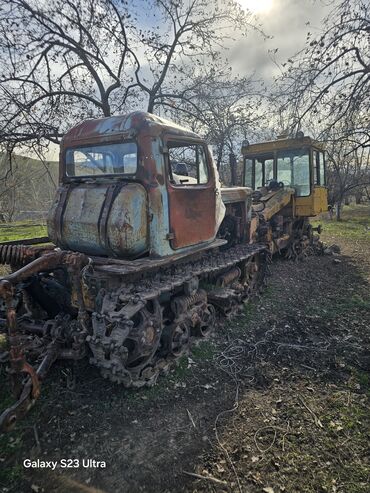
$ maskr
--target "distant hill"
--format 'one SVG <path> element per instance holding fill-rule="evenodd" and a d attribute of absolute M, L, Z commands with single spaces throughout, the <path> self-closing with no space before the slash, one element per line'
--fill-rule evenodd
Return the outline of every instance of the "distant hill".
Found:
<path fill-rule="evenodd" d="M 33 219 L 39 217 L 43 217 L 49 208 L 53 200 L 58 182 L 58 162 L 54 161 L 47 161 L 43 162 L 39 160 L 20 155 L 13 155 L 11 166 L 8 156 L 4 153 L 0 153 L 0 217 L 7 220 L 24 219 Z"/>

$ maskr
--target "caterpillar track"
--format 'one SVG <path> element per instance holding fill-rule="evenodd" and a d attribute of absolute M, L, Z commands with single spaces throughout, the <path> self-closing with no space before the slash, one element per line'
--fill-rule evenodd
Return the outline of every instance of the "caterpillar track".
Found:
<path fill-rule="evenodd" d="M 171 266 L 143 279 L 139 279 L 113 291 L 99 294 L 96 310 L 92 315 L 92 334 L 87 336 L 87 341 L 93 356 L 90 359 L 91 364 L 97 366 L 104 377 L 128 387 L 150 386 L 154 384 L 159 374 L 167 370 L 169 366 L 188 349 L 190 341 L 208 335 L 214 324 L 216 310 L 228 315 L 249 298 L 260 291 L 264 285 L 267 265 L 266 260 L 268 253 L 264 245 L 240 245 L 223 252 L 211 252 L 194 262 Z M 91 274 L 87 271 L 84 278 L 87 285 Z"/>

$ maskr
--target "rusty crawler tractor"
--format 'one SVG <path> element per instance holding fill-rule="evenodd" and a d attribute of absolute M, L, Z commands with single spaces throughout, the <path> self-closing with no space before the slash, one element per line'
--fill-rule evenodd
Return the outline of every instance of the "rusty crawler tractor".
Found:
<path fill-rule="evenodd" d="M 282 252 L 289 258 L 299 258 L 311 251 L 320 251 L 322 246 L 319 240 L 319 236 L 313 234 L 314 230 L 309 222 L 309 218 L 319 214 L 328 209 L 327 198 L 324 152 L 318 143 L 299 132 L 295 138 L 290 138 L 283 136 L 274 141 L 250 145 L 247 141 L 243 142 L 242 152 L 244 161 L 244 174 L 243 185 L 253 189 L 253 216 L 251 226 L 251 236 L 254 242 L 264 242 L 268 244 L 271 253 Z M 315 230 L 320 234 L 321 230 L 320 226 Z"/>
<path fill-rule="evenodd" d="M 196 134 L 150 114 L 137 112 L 129 115 L 85 121 L 67 133 L 61 146 L 60 161 L 60 187 L 48 217 L 48 234 L 52 244 L 33 246 L 12 243 L 0 245 L 0 262 L 10 266 L 12 273 L 0 279 L 0 329 L 8 342 L 8 349 L 0 358 L 9 364 L 15 403 L 0 415 L 0 430 L 10 430 L 34 403 L 40 393 L 40 385 L 51 365 L 58 359 L 78 360 L 88 355 L 90 363 L 98 368 L 103 376 L 126 387 L 139 387 L 154 384 L 159 374 L 166 371 L 187 349 L 193 339 L 206 337 L 214 325 L 216 309 L 226 313 L 261 289 L 264 281 L 268 252 L 265 243 L 251 243 L 251 189 L 239 187 L 221 190 L 217 172 L 207 146 Z"/>
<path fill-rule="evenodd" d="M 206 337 L 214 325 L 216 310 L 227 315 L 262 289 L 269 255 L 284 248 L 296 254 L 314 240 L 306 218 L 322 209 L 325 201 L 318 186 L 324 184 L 324 168 L 321 151 L 304 138 L 296 150 L 280 151 L 287 142 L 244 147 L 246 184 L 253 187 L 220 188 L 218 175 L 208 148 L 199 136 L 179 126 L 150 114 L 138 112 L 128 115 L 85 121 L 67 133 L 61 145 L 60 162 L 60 186 L 48 218 L 49 243 L 44 246 L 9 243 L 0 245 L 0 263 L 9 265 L 12 273 L 0 279 L 0 330 L 8 341 L 8 350 L 0 354 L 0 360 L 9 364 L 15 403 L 0 415 L 0 430 L 10 430 L 39 397 L 41 382 L 56 359 L 78 360 L 88 355 L 90 363 L 98 368 L 103 376 L 126 387 L 150 386 L 187 350 L 192 341 Z M 256 194 L 252 189 L 266 185 Z"/>

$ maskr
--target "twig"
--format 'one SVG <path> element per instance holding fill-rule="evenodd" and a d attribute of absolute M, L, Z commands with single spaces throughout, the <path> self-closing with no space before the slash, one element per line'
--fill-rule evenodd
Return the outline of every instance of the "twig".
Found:
<path fill-rule="evenodd" d="M 351 440 L 351 437 L 347 437 L 344 441 L 340 443 L 340 447 L 341 447 L 346 443 Z"/>
<path fill-rule="evenodd" d="M 304 368 L 306 368 L 315 372 L 317 371 L 316 369 L 307 365 L 303 364 L 299 365 Z"/>
<path fill-rule="evenodd" d="M 189 410 L 187 408 L 186 410 L 187 412 L 190 420 L 194 428 L 196 428 L 196 425 Z"/>
<path fill-rule="evenodd" d="M 199 479 L 208 480 L 215 482 L 218 484 L 227 485 L 227 482 L 220 480 L 212 476 L 205 476 L 198 474 L 186 471 L 183 470 L 182 473 Z"/>
<path fill-rule="evenodd" d="M 351 393 L 349 390 L 347 397 L 347 401 L 346 406 L 349 407 L 351 402 Z"/>
<path fill-rule="evenodd" d="M 41 448 L 40 444 L 39 437 L 36 425 L 34 425 L 33 428 L 34 434 L 37 450 L 39 452 L 41 452 Z"/>
<path fill-rule="evenodd" d="M 277 434 L 275 427 L 269 425 L 258 429 L 255 433 L 254 436 L 254 441 L 258 450 L 262 453 L 265 453 L 270 450 L 273 446 L 275 442 Z M 260 432 L 266 429 L 270 429 L 274 430 L 274 436 L 271 443 L 267 448 L 263 449 L 261 449 L 257 442 L 257 437 Z"/>
<path fill-rule="evenodd" d="M 285 451 L 285 439 L 286 435 L 290 433 L 290 422 L 288 421 L 287 425 L 287 429 L 282 438 L 282 449 L 284 453 Z"/>
<path fill-rule="evenodd" d="M 312 416 L 314 420 L 315 425 L 320 428 L 323 428 L 323 426 L 320 420 L 316 415 L 307 405 L 304 401 L 302 397 L 300 395 L 299 398 L 304 407 L 307 409 Z"/>

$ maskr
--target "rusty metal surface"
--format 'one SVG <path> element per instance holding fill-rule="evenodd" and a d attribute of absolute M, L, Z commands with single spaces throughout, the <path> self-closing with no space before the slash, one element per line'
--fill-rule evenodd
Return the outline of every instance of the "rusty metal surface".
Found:
<path fill-rule="evenodd" d="M 54 247 L 53 245 L 49 245 L 38 247 L 31 247 L 26 244 L 11 244 L 7 242 L 0 244 L 0 264 L 6 264 L 10 265 L 14 267 L 19 267 L 24 265 L 34 260 L 42 254 L 51 251 Z"/>
<path fill-rule="evenodd" d="M 78 251 L 92 255 L 101 255 L 128 258 L 141 255 L 147 251 L 149 247 L 148 216 L 147 207 L 147 195 L 144 187 L 138 183 L 130 183 L 115 182 L 111 183 L 84 183 L 71 187 L 65 202 L 62 223 L 62 230 L 61 237 L 63 246 L 74 251 Z M 59 242 L 55 229 L 51 228 L 48 232 L 55 243 Z"/>
<path fill-rule="evenodd" d="M 32 366 L 26 361 L 18 328 L 17 323 L 16 311 L 14 301 L 14 290 L 10 280 L 0 280 L 0 296 L 4 301 L 6 305 L 6 314 L 8 331 L 9 351 L 9 358 L 11 369 L 12 388 L 15 399 L 20 399 L 23 406 L 27 397 L 23 395 L 24 386 L 22 381 L 24 372 L 27 374 L 30 388 L 26 396 L 34 400 L 38 398 L 40 394 L 40 385 L 38 377 Z M 3 422 L 0 421 L 0 429 L 4 427 L 9 430 L 17 420 L 17 416 L 14 412 L 9 415 L 2 416 Z"/>
<path fill-rule="evenodd" d="M 212 241 L 215 237 L 217 232 L 215 225 L 215 210 L 216 206 L 215 199 L 215 185 L 214 180 L 210 180 L 209 184 L 205 186 L 198 185 L 181 188 L 170 185 L 168 190 L 169 198 L 170 232 L 174 235 L 171 244 L 175 250 L 192 245 L 196 245 L 201 242 Z"/>
<path fill-rule="evenodd" d="M 188 252 L 184 252 L 163 258 L 146 258 L 130 261 L 110 259 L 106 259 L 97 257 L 92 257 L 92 266 L 96 271 L 122 275 L 126 275 L 132 273 L 140 273 L 149 272 L 164 267 L 175 264 L 181 260 L 186 259 L 190 262 L 194 260 L 194 257 L 211 250 L 216 249 L 227 244 L 227 241 L 220 239 L 216 239 L 211 243 L 197 248 L 193 250 L 191 256 Z"/>
<path fill-rule="evenodd" d="M 105 140 L 112 140 L 116 137 L 121 138 L 122 135 L 129 137 L 137 134 L 136 133 L 144 130 L 151 135 L 156 136 L 160 132 L 167 131 L 191 137 L 199 138 L 196 134 L 187 129 L 165 119 L 149 113 L 137 111 L 129 114 L 116 116 L 105 118 L 87 120 L 79 124 L 67 132 L 63 140 L 63 147 L 74 146 L 88 142 L 95 142 Z"/>
<path fill-rule="evenodd" d="M 272 191 L 261 197 L 260 201 L 253 205 L 253 209 L 262 213 L 266 221 L 270 220 L 273 216 L 280 212 L 284 207 L 291 203 L 294 198 L 295 191 L 291 188 L 285 187 L 276 191 Z M 260 211 L 259 210 L 259 203 L 261 203 L 262 207 Z"/>
<path fill-rule="evenodd" d="M 60 355 L 58 349 L 63 340 L 62 333 L 57 333 L 53 338 L 49 329 L 35 331 L 36 337 L 48 333 L 46 353 L 37 371 L 26 359 L 25 353 L 24 340 L 22 336 L 22 330 L 17 319 L 18 295 L 24 290 L 23 283 L 28 281 L 38 274 L 65 266 L 71 274 L 71 280 L 75 290 L 81 307 L 78 312 L 78 320 L 83 328 L 84 304 L 83 305 L 80 271 L 88 263 L 88 259 L 82 254 L 57 250 L 51 252 L 47 250 L 43 251 L 36 248 L 26 247 L 22 257 L 17 249 L 17 261 L 24 263 L 25 258 L 40 255 L 29 263 L 0 280 L 0 296 L 5 304 L 6 316 L 7 337 L 9 348 L 9 360 L 11 369 L 12 389 L 16 402 L 0 416 L 0 430 L 7 431 L 13 427 L 18 419 L 26 413 L 40 395 L 40 381 L 52 364 Z M 68 324 L 70 320 L 65 320 Z"/>
<path fill-rule="evenodd" d="M 170 364 L 174 355 L 173 348 L 177 347 L 175 351 L 181 353 L 180 347 L 188 338 L 189 331 L 194 335 L 203 336 L 212 325 L 212 313 L 214 309 L 210 307 L 207 293 L 198 288 L 198 280 L 204 279 L 215 284 L 231 283 L 241 277 L 235 285 L 228 285 L 227 297 L 236 304 L 252 294 L 250 279 L 239 270 L 233 271 L 231 276 L 230 269 L 238 263 L 248 263 L 249 259 L 259 255 L 264 256 L 267 252 L 265 245 L 239 245 L 224 252 L 210 251 L 194 261 L 176 265 L 170 264 L 165 268 L 146 275 L 145 280 L 139 277 L 128 284 L 122 283 L 114 290 L 107 291 L 104 289 L 99 292 L 92 321 L 93 333 L 87 340 L 94 355 L 90 362 L 98 367 L 105 377 L 129 387 L 134 386 L 153 385 L 161 371 Z M 167 324 L 159 317 L 163 310 L 158 310 L 156 303 L 163 296 L 171 302 L 167 314 L 174 314 Z M 166 349 L 171 348 L 167 353 L 162 346 L 159 351 L 157 337 L 158 320 L 162 326 L 165 339 L 170 338 L 165 344 Z M 137 356 L 143 340 L 146 341 L 142 359 Z M 154 314 L 151 319 L 152 324 L 148 324 L 148 307 L 155 303 L 149 310 Z M 86 271 L 85 281 L 89 284 L 89 278 L 94 276 L 94 272 Z M 264 277 L 264 271 L 260 271 L 260 282 Z M 189 294 L 184 295 L 185 285 Z M 131 350 L 135 355 L 130 357 Z M 223 277 L 224 271 L 229 273 Z"/>
<path fill-rule="evenodd" d="M 221 188 L 221 195 L 222 199 L 225 204 L 238 202 L 247 200 L 252 194 L 253 190 L 249 188 L 245 187 L 233 187 L 231 188 Z"/>

